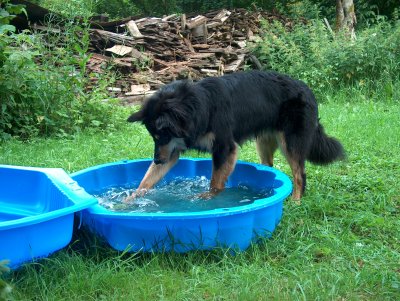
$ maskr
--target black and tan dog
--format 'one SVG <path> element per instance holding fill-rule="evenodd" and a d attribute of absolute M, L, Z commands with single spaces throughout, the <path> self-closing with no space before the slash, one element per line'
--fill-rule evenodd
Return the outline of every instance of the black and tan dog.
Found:
<path fill-rule="evenodd" d="M 258 152 L 263 164 L 273 166 L 273 154 L 279 146 L 292 170 L 294 181 L 293 199 L 298 200 L 302 197 L 306 184 L 305 161 L 320 164 L 327 164 L 344 157 L 343 147 L 337 140 L 326 135 L 318 118 L 318 109 L 314 94 L 305 83 L 274 72 L 249 71 L 218 77 L 207 78 L 195 83 L 184 81 L 177 81 L 163 87 L 145 102 L 141 109 L 128 118 L 129 122 L 141 121 L 154 139 L 155 146 L 154 159 L 135 193 L 127 201 L 153 187 L 174 165 L 183 151 L 191 149 L 212 153 L 213 167 L 209 195 L 217 193 L 225 188 L 225 182 L 234 169 L 237 157 L 238 146 L 248 139 L 255 138 Z"/>

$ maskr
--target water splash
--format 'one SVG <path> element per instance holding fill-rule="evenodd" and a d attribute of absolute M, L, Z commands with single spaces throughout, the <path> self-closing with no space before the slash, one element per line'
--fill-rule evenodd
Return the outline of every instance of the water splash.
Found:
<path fill-rule="evenodd" d="M 159 184 L 156 188 L 149 191 L 145 196 L 135 199 L 133 203 L 129 204 L 123 203 L 123 200 L 133 192 L 134 192 L 136 187 L 114 187 L 104 192 L 95 195 L 98 199 L 100 204 L 109 210 L 123 212 L 130 212 L 141 213 L 139 212 L 154 213 L 183 212 L 193 212 L 247 205 L 252 203 L 258 199 L 265 198 L 273 194 L 273 189 L 256 190 L 250 187 L 243 185 L 237 187 L 227 188 L 222 192 L 216 196 L 208 200 L 200 199 L 200 194 L 208 191 L 210 182 L 207 178 L 203 176 L 192 178 L 177 178 L 172 181 Z"/>

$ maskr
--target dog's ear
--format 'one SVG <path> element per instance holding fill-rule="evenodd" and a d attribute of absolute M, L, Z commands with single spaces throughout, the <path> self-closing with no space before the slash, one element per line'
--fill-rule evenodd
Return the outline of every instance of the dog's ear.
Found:
<path fill-rule="evenodd" d="M 172 112 L 168 112 L 161 115 L 161 116 L 156 119 L 155 124 L 157 130 L 162 130 L 160 129 L 166 128 L 173 133 L 174 136 L 179 137 L 186 137 L 188 133 L 185 127 L 185 125 L 179 117 Z"/>
<path fill-rule="evenodd" d="M 157 130 L 160 130 L 164 128 L 174 128 L 174 123 L 171 119 L 169 115 L 170 114 L 162 114 L 162 115 L 158 117 L 155 121 L 155 126 Z"/>
<path fill-rule="evenodd" d="M 139 110 L 139 111 L 132 114 L 128 117 L 127 121 L 130 122 L 136 122 L 140 121 L 140 122 L 144 120 L 144 113 L 142 109 Z"/>

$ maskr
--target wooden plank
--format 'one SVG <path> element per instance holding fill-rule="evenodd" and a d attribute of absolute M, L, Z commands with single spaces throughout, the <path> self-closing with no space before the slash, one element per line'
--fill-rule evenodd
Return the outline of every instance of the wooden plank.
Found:
<path fill-rule="evenodd" d="M 138 95 L 145 94 L 151 90 L 150 86 L 147 82 L 146 84 L 143 84 L 131 85 L 131 91 L 125 94 L 126 95 L 128 96 L 133 95 Z"/>
<path fill-rule="evenodd" d="M 132 63 L 123 58 L 117 58 L 113 60 L 113 63 L 121 67 L 128 67 L 128 68 L 132 67 Z"/>
<path fill-rule="evenodd" d="M 183 39 L 185 43 L 189 50 L 193 53 L 195 53 L 195 51 L 189 39 L 188 39 L 184 37 Z"/>
<path fill-rule="evenodd" d="M 223 23 L 227 20 L 232 13 L 229 11 L 225 9 L 222 10 L 215 16 L 213 18 L 214 21 L 219 21 L 217 22 Z"/>
<path fill-rule="evenodd" d="M 102 102 L 106 102 L 106 103 L 114 100 L 118 100 L 118 101 L 121 105 L 130 106 L 138 105 L 142 104 L 146 97 L 145 95 L 140 95 L 136 96 L 131 96 L 119 97 L 115 98 L 107 99 L 102 100 Z"/>
<path fill-rule="evenodd" d="M 205 17 L 200 15 L 193 18 L 187 22 L 187 26 L 189 29 L 193 29 L 207 22 L 208 19 Z"/>
<path fill-rule="evenodd" d="M 208 49 L 212 46 L 208 44 L 192 44 L 193 48 L 196 49 L 200 49 L 205 50 L 203 49 Z"/>
<path fill-rule="evenodd" d="M 140 96 L 144 98 L 145 97 L 151 96 L 152 95 L 158 91 L 156 90 L 150 90 L 142 93 L 138 93 L 134 91 L 135 92 L 129 92 L 125 93 L 125 96 L 137 96 L 141 97 Z"/>
<path fill-rule="evenodd" d="M 187 23 L 186 14 L 182 14 L 181 17 L 181 28 L 184 29 L 186 28 Z"/>
<path fill-rule="evenodd" d="M 109 48 L 106 49 L 106 51 L 113 53 L 120 56 L 124 56 L 128 54 L 132 53 L 133 48 L 128 46 L 120 45 L 114 45 L 113 47 Z"/>
<path fill-rule="evenodd" d="M 190 59 L 198 59 L 211 58 L 215 58 L 215 53 L 194 53 L 186 55 L 187 58 Z"/>
<path fill-rule="evenodd" d="M 166 16 L 161 19 L 163 20 L 161 21 L 166 22 L 173 18 L 177 16 L 177 14 L 172 14 L 167 16 Z"/>
<path fill-rule="evenodd" d="M 145 42 L 141 39 L 136 39 L 132 37 L 125 35 L 106 31 L 98 29 L 94 29 L 96 30 L 90 30 L 91 33 L 95 34 L 97 38 L 99 38 L 105 42 L 111 41 L 111 42 L 122 45 L 129 46 L 133 46 L 145 44 L 143 43 Z"/>
<path fill-rule="evenodd" d="M 227 73 L 231 72 L 235 72 L 239 69 L 240 65 L 244 62 L 245 56 L 245 54 L 242 54 L 238 55 L 238 57 L 239 58 L 230 64 L 226 66 L 225 65 L 224 71 Z"/>
<path fill-rule="evenodd" d="M 210 69 L 203 68 L 199 70 L 201 70 L 201 72 L 206 73 L 213 74 L 217 75 L 219 72 L 218 70 Z"/>
<path fill-rule="evenodd" d="M 131 36 L 135 38 L 143 38 L 143 36 L 139 30 L 135 22 L 136 21 L 131 20 L 125 24 Z"/>

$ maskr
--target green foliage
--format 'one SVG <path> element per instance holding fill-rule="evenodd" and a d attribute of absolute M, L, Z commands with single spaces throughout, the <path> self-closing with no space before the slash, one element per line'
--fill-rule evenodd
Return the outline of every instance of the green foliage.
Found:
<path fill-rule="evenodd" d="M 165 1 L 143 0 L 141 1 L 130 1 L 133 3 L 146 15 L 152 14 L 153 15 L 158 15 L 169 14 L 179 12 L 192 13 L 200 13 L 223 8 L 230 9 L 238 8 L 255 9 L 257 8 L 270 10 L 277 9 L 285 13 L 292 15 L 307 17 L 315 16 L 315 13 L 319 11 L 319 5 L 309 0 L 298 1 L 290 0 L 282 0 L 278 2 L 274 1 L 258 0 L 257 1 L 251 0 L 227 0 L 219 1 L 203 0 L 199 1 L 195 0 L 175 0 Z"/>
<path fill-rule="evenodd" d="M 135 1 L 125 0 L 73 0 L 69 1 L 59 0 L 35 0 L 36 3 L 52 11 L 60 14 L 66 17 L 73 18 L 78 16 L 81 17 L 90 17 L 97 14 L 103 14 L 107 15 L 113 19 L 120 18 L 142 14 L 143 10 L 139 9 Z"/>
<path fill-rule="evenodd" d="M 105 87 L 114 78 L 105 76 L 98 78 L 97 88 L 89 93 L 86 89 L 90 77 L 95 77 L 87 73 L 86 64 L 90 57 L 88 53 L 89 37 L 87 22 L 77 22 L 72 20 L 64 24 L 63 30 L 58 33 L 56 23 L 49 23 L 54 25 L 45 42 L 40 34 L 32 34 L 28 32 L 17 34 L 2 34 L 0 41 L 0 97 L 1 101 L 0 110 L 0 140 L 12 136 L 18 136 L 25 139 L 38 135 L 49 135 L 66 136 L 77 132 L 86 127 L 96 127 L 102 129 L 108 129 L 114 127 L 109 117 L 115 110 L 112 105 L 102 103 L 101 99 L 107 98 Z"/>
<path fill-rule="evenodd" d="M 362 16 L 369 15 L 372 10 L 373 10 L 376 15 L 379 15 L 384 16 L 388 18 L 392 18 L 396 16 L 394 16 L 395 11 L 399 9 L 400 8 L 398 0 L 357 0 L 359 1 L 355 1 L 355 5 L 357 12 L 356 11 L 357 14 Z"/>
<path fill-rule="evenodd" d="M 26 14 L 26 12 L 23 5 L 20 5 L 10 4 L 8 0 L 6 0 L 0 7 L 0 35 L 2 35 L 9 32 L 15 32 L 15 28 L 14 26 L 9 24 L 10 22 L 17 14 L 24 13 Z"/>
<path fill-rule="evenodd" d="M 108 15 L 112 18 L 120 18 L 139 15 L 143 12 L 137 7 L 137 1 L 121 0 L 96 0 L 94 7 L 94 12 L 98 14 L 102 14 L 104 13 Z"/>
<path fill-rule="evenodd" d="M 9 272 L 9 268 L 7 266 L 8 262 L 4 260 L 0 261 L 0 300 L 10 300 L 8 299 L 12 290 L 11 286 L 4 281 L 1 276 L 2 276 L 3 273 Z"/>
<path fill-rule="evenodd" d="M 316 19 L 320 18 L 320 15 L 325 13 L 331 9 L 335 10 L 335 5 L 330 1 L 329 5 L 326 9 L 326 12 L 322 1 L 302 0 L 303 1 L 293 0 L 284 0 L 274 3 L 274 7 L 268 7 L 268 9 L 277 9 L 281 13 L 285 15 L 289 16 L 293 18 L 298 18 L 300 17 L 308 19 Z"/>
<path fill-rule="evenodd" d="M 66 1 L 62 0 L 42 0 L 38 1 L 41 6 L 45 7 L 54 12 L 56 12 L 68 18 L 74 18 L 78 16 L 86 18 L 91 16 L 93 13 L 95 5 L 96 0 L 70 0 Z"/>
<path fill-rule="evenodd" d="M 378 85 L 382 82 L 386 83 L 397 78 L 400 71 L 400 46 L 398 42 L 400 38 L 400 24 L 392 24 L 381 19 L 373 26 L 364 29 L 357 32 L 357 39 L 353 42 L 343 35 L 332 36 L 321 21 L 313 21 L 306 25 L 298 24 L 289 33 L 280 23 L 264 24 L 264 34 L 261 41 L 254 46 L 254 52 L 267 69 L 271 69 L 292 75 L 305 81 L 322 94 L 327 87 L 337 87 L 341 85 L 361 85 L 374 82 Z"/>

